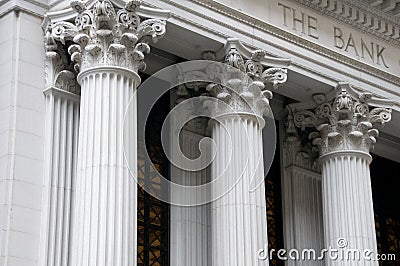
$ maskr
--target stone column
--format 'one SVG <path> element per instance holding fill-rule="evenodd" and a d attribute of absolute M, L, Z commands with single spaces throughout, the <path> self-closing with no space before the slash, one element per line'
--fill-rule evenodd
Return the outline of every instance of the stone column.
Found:
<path fill-rule="evenodd" d="M 170 180 L 177 184 L 189 187 L 200 186 L 206 184 L 210 181 L 210 167 L 206 167 L 211 153 L 210 148 L 206 145 L 203 146 L 204 150 L 200 151 L 201 143 L 209 134 L 207 130 L 208 119 L 204 117 L 197 117 L 185 123 L 187 114 L 194 114 L 196 108 L 191 104 L 184 104 L 185 100 L 195 99 L 196 90 L 201 86 L 203 91 L 204 85 L 193 83 L 189 84 L 179 85 L 177 90 L 171 98 L 177 109 L 172 110 L 173 113 L 170 124 L 170 156 L 171 160 L 170 171 Z M 211 250 L 210 205 L 207 201 L 207 193 L 192 193 L 186 190 L 171 190 L 171 197 L 180 199 L 183 204 L 179 205 L 171 204 L 170 211 L 170 247 L 170 264 L 179 266 L 183 265 L 204 266 L 211 265 Z M 199 197 L 199 205 L 190 205 L 194 197 Z M 185 156 L 187 160 L 182 160 L 181 156 Z"/>
<path fill-rule="evenodd" d="M 284 244 L 286 250 L 296 249 L 300 252 L 305 249 L 313 249 L 317 251 L 316 255 L 296 260 L 288 260 L 286 265 L 324 265 L 323 261 L 314 260 L 319 256 L 318 251 L 323 250 L 324 242 L 321 187 L 321 176 L 317 159 L 318 155 L 311 146 L 306 136 L 305 138 L 297 133 L 293 123 L 293 116 L 289 113 L 288 120 L 288 124 L 286 130 L 286 134 L 280 134 L 286 137 L 282 144 L 282 159 L 283 163 L 282 186 L 283 231 L 284 237 Z"/>
<path fill-rule="evenodd" d="M 136 182 L 129 172 L 136 173 L 137 160 L 136 119 L 134 90 L 141 80 L 133 71 L 117 67 L 101 66 L 82 71 L 78 78 L 82 91 L 80 132 L 78 150 L 78 172 L 77 201 L 79 212 L 74 224 L 75 242 L 80 247 L 77 251 L 78 257 L 75 265 L 134 265 L 136 254 L 136 213 L 137 191 Z M 127 108 L 129 104 L 133 104 L 131 108 Z"/>
<path fill-rule="evenodd" d="M 141 81 L 137 72 L 145 67 L 143 60 L 145 55 L 150 49 L 147 41 L 151 39 L 155 40 L 165 34 L 165 20 L 151 19 L 142 21 L 136 12 L 140 6 L 140 1 L 129 1 L 124 8 L 115 7 L 109 0 L 98 0 L 88 7 L 81 1 L 72 1 L 71 6 L 77 13 L 74 24 L 67 22 L 60 22 L 52 24 L 54 37 L 62 42 L 66 39 L 72 39 L 75 44 L 71 45 L 68 50 L 78 72 L 78 81 L 81 86 L 81 100 L 78 151 L 78 166 L 74 216 L 72 231 L 73 235 L 71 265 L 136 265 L 137 213 L 137 185 L 133 175 L 136 175 L 137 154 L 136 101 L 135 90 Z"/>
<path fill-rule="evenodd" d="M 40 265 L 69 265 L 69 249 L 71 220 L 72 201 L 73 195 L 72 191 L 76 181 L 78 135 L 80 96 L 75 73 L 69 70 L 70 66 L 65 56 L 65 51 L 58 46 L 47 31 L 46 42 L 46 88 L 44 92 L 46 99 L 46 118 L 45 151 L 43 203 L 40 257 Z"/>
<path fill-rule="evenodd" d="M 219 123 L 213 123 L 212 136 L 216 144 L 216 158 L 212 166 L 212 176 L 229 179 L 238 179 L 237 183 L 224 194 L 225 186 L 215 186 L 212 190 L 212 194 L 223 194 L 220 198 L 212 202 L 212 260 L 212 265 L 268 265 L 268 261 L 263 262 L 257 258 L 258 250 L 267 245 L 267 231 L 265 188 L 264 182 L 253 192 L 249 192 L 251 182 L 255 175 L 263 175 L 262 137 L 261 132 L 263 126 L 261 120 L 249 115 L 233 118 L 228 115 L 218 117 Z M 219 171 L 224 171 L 222 175 Z"/>
<path fill-rule="evenodd" d="M 205 266 L 210 265 L 211 251 L 211 246 L 209 245 L 210 237 L 210 204 L 204 204 L 199 206 L 176 206 L 172 205 L 170 208 L 170 229 L 171 261 L 171 265 L 182 265 Z M 207 168 L 197 171 L 190 171 L 176 167 L 171 164 L 171 180 L 176 183 L 187 186 L 193 186 L 205 184 L 209 181 L 209 172 Z M 185 129 L 180 132 L 180 137 L 182 152 L 189 158 L 196 158 L 200 156 L 198 146 L 199 141 L 205 136 Z M 193 196 L 186 193 L 179 196 L 183 199 Z"/>
<path fill-rule="evenodd" d="M 378 265 L 377 261 L 368 260 L 363 255 L 376 256 L 377 248 L 369 165 L 372 159 L 369 152 L 376 140 L 379 131 L 373 128 L 374 124 L 383 124 L 391 120 L 391 110 L 383 100 L 375 100 L 367 93 L 359 94 L 346 83 L 339 83 L 337 96 L 331 101 L 322 102 L 313 112 L 307 111 L 300 111 L 295 116 L 295 121 L 297 125 L 303 128 L 311 124 L 315 126 L 318 131 L 310 134 L 314 144 L 318 145 L 320 150 L 320 159 L 322 174 L 322 187 L 323 209 L 325 243 L 326 247 L 339 248 L 338 259 L 330 258 L 326 259 L 328 265 Z M 348 260 L 349 249 L 358 249 L 360 258 L 351 254 Z M 363 254 L 365 250 L 372 252 Z"/>
<path fill-rule="evenodd" d="M 259 250 L 264 249 L 268 253 L 266 205 L 263 157 L 262 132 L 265 122 L 262 116 L 267 112 L 269 104 L 268 99 L 273 96 L 270 91 L 264 90 L 264 85 L 262 79 L 258 79 L 257 72 L 253 81 L 247 81 L 235 72 L 232 67 L 236 68 L 240 71 L 246 71 L 241 54 L 235 49 L 231 49 L 226 57 L 226 62 L 229 66 L 226 73 L 227 81 L 225 85 L 210 84 L 207 88 L 210 94 L 218 99 L 217 103 L 205 102 L 206 106 L 212 110 L 212 138 L 215 143 L 215 158 L 211 166 L 212 191 L 211 216 L 212 246 L 212 265 L 226 266 L 235 265 L 241 266 L 254 265 L 269 265 L 268 259 L 262 260 L 258 258 Z M 281 74 L 285 77 L 280 81 L 284 82 L 287 75 L 280 69 Z M 261 65 L 257 64 L 258 68 L 250 68 L 261 70 Z M 247 65 L 254 63 L 247 61 Z"/>

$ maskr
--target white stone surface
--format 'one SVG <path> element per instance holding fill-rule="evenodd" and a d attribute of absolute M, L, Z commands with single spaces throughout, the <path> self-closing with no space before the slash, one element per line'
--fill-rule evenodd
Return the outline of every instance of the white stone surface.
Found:
<path fill-rule="evenodd" d="M 224 181 L 218 182 L 212 188 L 212 197 L 223 195 L 212 202 L 211 207 L 212 259 L 212 265 L 228 266 L 233 265 L 243 266 L 252 265 L 269 265 L 268 260 L 258 260 L 258 250 L 268 247 L 265 187 L 264 181 L 261 177 L 262 182 L 255 191 L 250 191 L 251 183 L 255 179 L 260 180 L 259 175 L 263 176 L 263 157 L 261 127 L 256 119 L 245 117 L 243 119 L 226 117 L 220 119 L 220 123 L 214 123 L 212 130 L 212 137 L 216 144 L 216 157 L 212 164 L 212 181 L 218 179 L 224 179 L 235 185 L 231 187 Z"/>
<path fill-rule="evenodd" d="M 0 15 L 6 14 L 6 13 L 15 11 L 16 10 L 22 10 L 26 12 L 35 16 L 43 16 L 44 14 L 48 9 L 48 1 L 46 0 L 9 0 L 5 1 L 0 2 Z"/>
<path fill-rule="evenodd" d="M 1 135 L 0 154 L 2 169 L 0 179 L 0 190 L 2 194 L 0 202 L 0 265 L 37 265 L 39 250 L 41 203 L 44 128 L 44 98 L 42 92 L 44 85 L 44 50 L 37 40 L 43 40 L 41 26 L 41 18 L 22 12 L 9 12 L 0 18 L 1 45 L 0 56 L 2 63 L 0 67 L 3 71 L 0 83 L 0 96 L 1 100 L 0 113 L 0 129 Z M 31 99 L 27 98 L 25 91 L 29 87 Z M 25 30 L 26 25 L 29 25 L 29 31 Z M 35 54 L 34 58 L 29 56 Z"/>
<path fill-rule="evenodd" d="M 282 194 L 283 242 L 286 250 L 296 249 L 300 252 L 305 249 L 315 249 L 317 258 L 320 252 L 324 247 L 324 238 L 322 208 L 321 183 L 321 174 L 319 173 L 318 164 L 314 159 L 311 151 L 303 148 L 299 136 L 293 136 L 286 134 L 285 139 L 281 144 L 282 164 L 283 172 L 281 176 L 282 180 Z M 310 260 L 288 260 L 286 265 L 305 265 L 325 265 L 324 261 Z M 293 119 L 290 114 L 289 119 Z M 293 125 L 290 120 L 289 125 Z"/>
<path fill-rule="evenodd" d="M 210 209 L 210 203 L 198 206 L 176 206 L 172 205 L 170 208 L 170 248 L 170 261 L 171 265 L 183 265 L 204 266 L 211 265 L 211 235 L 210 220 L 211 216 Z M 205 184 L 209 181 L 209 171 L 206 169 L 194 172 L 176 168 L 171 164 L 171 180 L 178 184 L 190 186 Z M 182 130 L 179 135 L 181 141 L 180 146 L 183 154 L 189 158 L 197 158 L 200 154 L 198 143 L 204 136 L 186 130 Z M 190 197 L 190 195 L 185 194 L 179 196 L 182 200 L 186 197 Z M 172 161 L 176 160 L 172 157 Z M 211 151 L 204 151 L 208 153 Z"/>
<path fill-rule="evenodd" d="M 293 89 L 287 90 L 282 88 L 281 93 L 297 100 L 301 100 L 305 95 L 312 96 L 306 92 L 309 88 L 311 92 L 319 91 L 322 84 L 334 87 L 339 80 L 345 80 L 364 90 L 396 101 L 395 110 L 400 111 L 400 98 L 397 92 L 398 81 L 389 81 L 384 78 L 385 72 L 378 73 L 382 68 L 375 68 L 370 71 L 365 70 L 370 65 L 366 64 L 359 69 L 356 68 L 361 65 L 357 58 L 336 50 L 330 45 L 329 50 L 325 44 L 315 45 L 315 41 L 309 41 L 298 32 L 294 31 L 289 32 L 290 28 L 286 29 L 282 24 L 282 16 L 275 27 L 252 14 L 260 15 L 260 13 L 241 7 L 246 6 L 252 7 L 245 0 L 237 1 L 224 0 L 220 1 L 207 1 L 209 2 L 180 0 L 178 1 L 154 0 L 154 5 L 170 10 L 175 14 L 169 23 L 181 29 L 188 29 L 188 32 L 180 31 L 172 38 L 165 36 L 169 41 L 166 46 L 161 48 L 176 54 L 183 53 L 188 58 L 192 59 L 190 50 L 199 49 L 205 43 L 199 41 L 192 43 L 186 40 L 184 36 L 188 36 L 190 31 L 206 37 L 213 40 L 221 45 L 225 42 L 226 36 L 238 38 L 247 45 L 267 50 L 269 54 L 279 57 L 292 59 L 292 65 L 290 69 L 294 75 L 308 77 L 322 83 L 315 88 L 308 82 L 303 83 L 301 78 L 295 81 L 289 77 L 289 81 L 294 81 Z M 272 13 L 267 5 L 263 5 L 258 9 Z M 275 6 L 274 10 L 278 9 L 277 1 L 268 1 Z M 334 22 L 330 23 L 332 18 L 328 18 L 328 22 L 322 21 L 332 26 Z M 354 30 L 354 34 L 362 35 L 359 30 Z M 299 84 L 305 85 L 301 90 Z M 318 15 L 324 16 L 324 12 Z M 225 5 L 218 3 L 222 1 Z M 348 62 L 354 59 L 353 63 Z M 310 1 L 301 1 L 306 3 Z M 396 79 L 396 73 L 393 77 Z"/>
<path fill-rule="evenodd" d="M 39 265 L 40 235 L 43 224 L 42 216 L 48 206 L 42 196 L 47 184 L 43 179 L 45 147 L 57 149 L 56 145 L 45 145 L 45 131 L 44 64 L 43 33 L 41 29 L 42 17 L 47 8 L 48 0 L 11 0 L 0 2 L 0 250 L 0 266 L 11 265 Z M 96 265 L 115 265 L 134 264 L 135 243 L 129 240 L 135 238 L 136 222 L 135 197 L 121 149 L 121 113 L 113 112 L 112 106 L 123 109 L 130 92 L 125 88 L 116 88 L 116 76 L 129 80 L 133 75 L 119 72 L 112 76 L 108 76 L 112 71 L 107 70 L 103 75 L 110 78 L 106 81 L 93 73 L 91 82 L 104 82 L 96 85 L 85 83 L 85 122 L 81 124 L 83 137 L 80 156 L 82 185 L 79 189 L 85 189 L 84 197 L 76 199 L 86 209 L 76 209 L 78 216 L 77 236 L 83 236 L 83 241 L 78 240 L 74 243 L 80 262 L 96 261 Z M 219 47 L 228 36 L 238 37 L 250 46 L 267 49 L 270 55 L 292 58 L 294 63 L 288 76 L 295 73 L 300 81 L 306 76 L 329 86 L 336 84 L 338 80 L 348 80 L 353 84 L 377 95 L 395 99 L 398 111 L 400 107 L 397 81 L 378 70 L 394 71 L 375 65 L 373 70 L 362 69 L 372 63 L 358 64 L 362 59 L 333 48 L 330 40 L 324 37 L 320 45 L 310 47 L 310 37 L 283 27 L 281 14 L 271 12 L 268 6 L 274 4 L 276 9 L 277 1 L 271 1 L 267 4 L 260 0 L 249 3 L 237 0 L 220 0 L 229 6 L 224 9 L 212 2 L 201 5 L 193 1 L 177 1 L 155 0 L 150 4 L 174 10 L 175 15 L 171 21 L 171 27 L 192 30 L 192 39 L 178 30 L 170 39 L 168 51 L 183 58 L 198 58 L 206 39 L 213 40 L 213 47 Z M 175 239 L 188 253 L 184 253 L 174 245 L 170 249 L 177 252 L 175 259 L 184 261 L 182 265 L 204 265 L 202 261 L 209 261 L 210 251 L 205 259 L 205 250 L 213 249 L 213 260 L 215 265 L 256 265 L 254 259 L 258 249 L 266 246 L 265 200 L 263 188 L 256 192 L 257 197 L 243 193 L 248 186 L 249 177 L 246 172 L 245 179 L 213 205 L 213 238 L 211 244 L 207 241 L 210 231 L 206 229 L 207 219 L 201 214 L 205 208 L 195 208 L 180 214 L 186 218 L 178 220 L 175 229 L 182 233 Z M 344 153 L 322 159 L 325 229 L 326 245 L 336 246 L 336 238 L 343 237 L 360 248 L 375 246 L 370 182 L 367 155 L 360 153 Z M 293 189 L 291 210 L 286 214 L 295 214 L 291 220 L 296 228 L 295 245 L 304 246 L 315 241 L 319 234 L 307 234 L 313 226 L 318 227 L 320 216 L 310 210 L 319 207 L 317 193 L 303 193 L 319 191 L 317 177 L 307 171 L 292 168 L 287 176 L 294 182 L 285 189 Z M 242 156 L 260 157 L 260 125 L 250 120 L 245 120 L 249 132 L 253 132 L 254 147 L 248 151 L 243 145 L 249 141 L 236 133 L 241 132 L 232 126 L 234 145 L 242 149 L 233 156 L 240 166 Z M 227 146 L 218 146 L 220 151 L 227 153 L 228 144 L 217 127 L 214 132 L 217 143 Z M 62 198 L 63 188 L 54 186 L 52 191 Z M 221 157 L 215 168 L 226 165 L 225 157 Z M 238 172 L 229 166 L 226 173 L 235 176 Z M 297 97 L 306 91 L 298 88 L 293 94 Z M 136 155 L 132 152 L 131 165 L 136 165 Z M 279 31 L 268 25 L 268 21 L 285 31 Z M 354 36 L 365 36 L 365 32 L 361 33 L 354 29 Z M 199 247 L 203 249 L 194 256 L 188 257 Z M 130 149 L 135 150 L 135 143 L 129 143 Z M 296 4 L 297 10 L 308 11 Z M 130 128 L 128 133 L 135 133 L 136 128 Z M 397 56 L 398 47 L 390 55 Z M 165 50 L 162 42 L 158 48 Z M 62 1 L 50 1 L 51 5 Z M 57 209 L 54 213 L 61 212 L 62 207 Z M 235 13 L 230 7 L 242 12 Z M 194 50 L 200 51 L 194 56 Z M 307 93 L 312 94 L 313 87 Z M 264 21 L 252 20 L 258 18 Z"/>
<path fill-rule="evenodd" d="M 137 184 L 131 175 L 136 173 L 137 156 L 136 121 L 136 97 L 134 91 L 140 80 L 138 75 L 132 71 L 116 67 L 99 66 L 81 72 L 78 78 L 81 85 L 81 102 L 79 132 L 78 156 L 77 190 L 75 200 L 74 218 L 71 265 L 135 265 L 137 244 L 136 236 L 137 212 Z"/>
<path fill-rule="evenodd" d="M 150 51 L 148 40 L 156 41 L 166 33 L 165 26 L 169 13 L 150 8 L 146 10 L 157 19 L 142 20 L 137 13 L 141 2 L 130 1 L 125 5 L 115 4 L 109 1 L 94 1 L 88 6 L 79 1 L 72 1 L 69 9 L 64 10 L 68 21 L 50 21 L 64 12 L 50 15 L 44 24 L 45 32 L 46 58 L 51 62 L 47 66 L 46 85 L 64 84 L 71 89 L 75 87 L 74 80 L 65 79 L 74 75 L 69 68 L 60 68 L 61 55 L 57 44 L 63 44 L 65 39 L 74 41 L 68 48 L 74 70 L 79 73 L 77 80 L 81 87 L 81 93 L 77 166 L 77 182 L 75 196 L 73 200 L 73 221 L 71 231 L 72 236 L 71 265 L 135 265 L 137 261 L 137 185 L 135 177 L 137 172 L 137 98 L 135 91 L 141 81 L 137 72 L 145 67 L 144 58 Z M 27 81 L 33 80 L 34 77 L 27 77 Z"/>
<path fill-rule="evenodd" d="M 368 154 L 356 152 L 343 152 L 338 154 L 328 155 L 322 159 L 322 186 L 323 208 L 325 239 L 325 244 L 327 247 L 338 248 L 338 239 L 345 239 L 349 244 L 344 248 L 357 249 L 363 254 L 365 250 L 370 250 L 375 256 L 377 253 L 377 248 L 371 185 L 369 165 L 371 159 Z M 327 260 L 327 265 L 378 265 L 378 261 L 369 261 L 362 259 L 358 261 Z"/>
<path fill-rule="evenodd" d="M 326 260 L 328 265 L 378 265 L 378 261 L 366 258 L 374 258 L 377 254 L 377 247 L 372 194 L 369 165 L 372 159 L 369 153 L 375 143 L 379 132 L 374 126 L 378 124 L 383 125 L 391 120 L 390 102 L 382 100 L 377 101 L 369 94 L 357 93 L 348 83 L 340 82 L 337 86 L 336 91 L 331 98 L 325 95 L 314 96 L 314 101 L 318 104 L 314 111 L 302 110 L 294 114 L 294 123 L 301 129 L 312 125 L 317 130 L 309 135 L 313 144 L 318 146 L 320 154 L 320 162 L 322 177 L 322 190 L 325 248 L 339 249 L 339 254 L 346 254 L 347 249 L 356 249 L 359 255 L 348 259 L 339 256 L 339 259 L 330 258 Z M 366 250 L 370 250 L 372 254 L 365 254 Z"/>
<path fill-rule="evenodd" d="M 324 239 L 322 215 L 321 180 L 320 174 L 294 166 L 285 168 L 282 183 L 282 196 L 284 244 L 286 250 L 296 249 L 300 251 L 313 248 L 316 252 L 318 258 L 320 252 L 324 247 Z M 308 261 L 298 260 L 300 261 L 289 260 L 286 265 L 304 265 L 305 262 L 308 265 L 325 265 L 323 261 Z"/>
<path fill-rule="evenodd" d="M 78 131 L 79 127 L 79 96 L 73 94 L 58 88 L 49 88 L 45 91 L 46 99 L 46 134 L 44 170 L 42 212 L 40 253 L 40 257 L 39 261 L 40 265 L 69 265 L 70 247 L 70 230 L 72 222 L 71 215 L 71 211 L 75 208 L 72 204 L 74 186 L 76 185 Z"/>

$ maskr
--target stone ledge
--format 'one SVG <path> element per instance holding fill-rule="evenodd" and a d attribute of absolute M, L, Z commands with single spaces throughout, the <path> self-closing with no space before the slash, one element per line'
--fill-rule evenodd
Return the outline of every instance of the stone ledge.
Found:
<path fill-rule="evenodd" d="M 18 10 L 21 10 L 28 13 L 36 16 L 43 17 L 45 13 L 49 8 L 50 7 L 46 4 L 40 1 L 32 0 L 6 0 L 4 1 L 0 1 L 0 18 L 10 12 Z"/>

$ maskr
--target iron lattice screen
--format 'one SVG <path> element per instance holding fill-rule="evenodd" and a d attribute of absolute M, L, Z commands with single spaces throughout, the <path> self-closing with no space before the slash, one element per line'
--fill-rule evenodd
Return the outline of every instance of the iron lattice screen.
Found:
<path fill-rule="evenodd" d="M 137 246 L 138 258 L 137 260 L 138 266 L 164 266 L 168 265 L 168 215 L 169 209 L 167 204 L 155 198 L 149 194 L 140 186 L 138 186 L 138 214 L 137 225 L 138 241 Z M 161 147 L 150 143 L 147 150 L 153 163 L 146 161 L 144 156 L 146 151 L 143 144 L 138 147 L 138 178 L 139 183 L 146 183 L 146 187 L 150 188 L 152 193 L 161 193 L 160 180 L 156 170 L 162 173 L 166 170 L 165 161 Z"/>
<path fill-rule="evenodd" d="M 267 216 L 267 220 L 268 246 L 268 250 L 278 250 L 284 248 L 283 237 L 283 231 L 282 208 L 281 178 L 280 163 L 280 157 L 279 146 L 277 146 L 272 164 L 265 180 L 266 202 Z M 270 259 L 269 265 L 284 265 L 284 261 L 280 260 L 275 256 Z M 279 143 L 279 140 L 276 142 Z M 276 255 L 276 253 L 272 254 Z"/>
<path fill-rule="evenodd" d="M 137 266 L 165 266 L 169 265 L 169 205 L 152 196 L 150 196 L 168 192 L 160 186 L 160 178 L 157 172 L 168 178 L 169 171 L 167 159 L 161 145 L 161 129 L 166 116 L 169 111 L 169 93 L 166 93 L 153 105 L 150 113 L 143 125 L 139 123 L 138 138 L 138 182 L 146 187 L 146 191 L 140 186 L 138 186 L 138 207 L 137 232 L 138 236 L 137 243 Z M 148 96 L 144 94 L 137 100 L 142 103 L 138 105 L 138 114 L 145 112 L 146 108 L 142 108 Z M 146 74 L 140 73 L 142 79 L 144 82 L 147 78 Z M 143 126 L 145 127 L 145 132 L 142 132 Z M 151 162 L 147 160 L 147 156 L 150 158 Z M 147 93 L 155 93 L 149 91 Z"/>
<path fill-rule="evenodd" d="M 399 259 L 398 257 L 400 253 L 400 222 L 394 218 L 375 215 L 375 220 L 377 240 L 378 254 L 395 254 L 396 261 L 382 260 L 378 263 L 381 265 L 395 266 L 399 265 Z"/>

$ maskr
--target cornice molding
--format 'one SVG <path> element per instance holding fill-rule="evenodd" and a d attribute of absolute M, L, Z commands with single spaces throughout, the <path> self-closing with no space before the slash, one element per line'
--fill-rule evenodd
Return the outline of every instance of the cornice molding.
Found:
<path fill-rule="evenodd" d="M 377 16 L 382 19 L 386 19 L 394 23 L 397 23 L 398 26 L 400 26 L 400 18 L 398 15 L 397 17 L 389 13 L 377 8 L 372 8 L 370 3 L 369 2 L 371 1 L 357 0 L 342 0 L 348 4 L 349 6 L 361 8 L 364 10 L 368 10 L 373 14 Z"/>
<path fill-rule="evenodd" d="M 50 11 L 46 13 L 44 24 L 44 28 L 49 21 L 53 23 L 61 21 L 69 21 L 74 19 L 78 14 L 76 10 L 71 7 L 64 8 L 61 10 L 57 10 L 57 5 L 48 10 Z M 149 18 L 167 20 L 171 17 L 171 12 L 167 10 L 164 10 L 156 8 L 150 8 L 141 4 L 135 12 L 139 16 L 145 18 Z M 113 5 L 118 8 L 124 8 L 127 2 L 123 0 L 109 0 Z M 97 1 L 98 0 L 87 0 L 83 1 L 88 9 L 92 8 Z"/>
<path fill-rule="evenodd" d="M 4 1 L 0 1 L 0 17 L 4 16 L 5 15 L 10 12 L 17 10 L 21 10 L 25 12 L 36 16 L 43 17 L 45 13 L 49 8 L 49 6 L 39 1 L 31 0 L 2 0 Z"/>
<path fill-rule="evenodd" d="M 301 5 L 311 9 L 322 15 L 332 18 L 338 22 L 350 26 L 363 33 L 379 39 L 388 44 L 400 48 L 400 19 L 393 16 L 380 10 L 374 9 L 362 1 L 352 1 L 346 0 L 346 2 L 335 0 L 322 1 L 318 0 L 314 1 L 300 0 L 290 0 L 290 1 Z"/>

